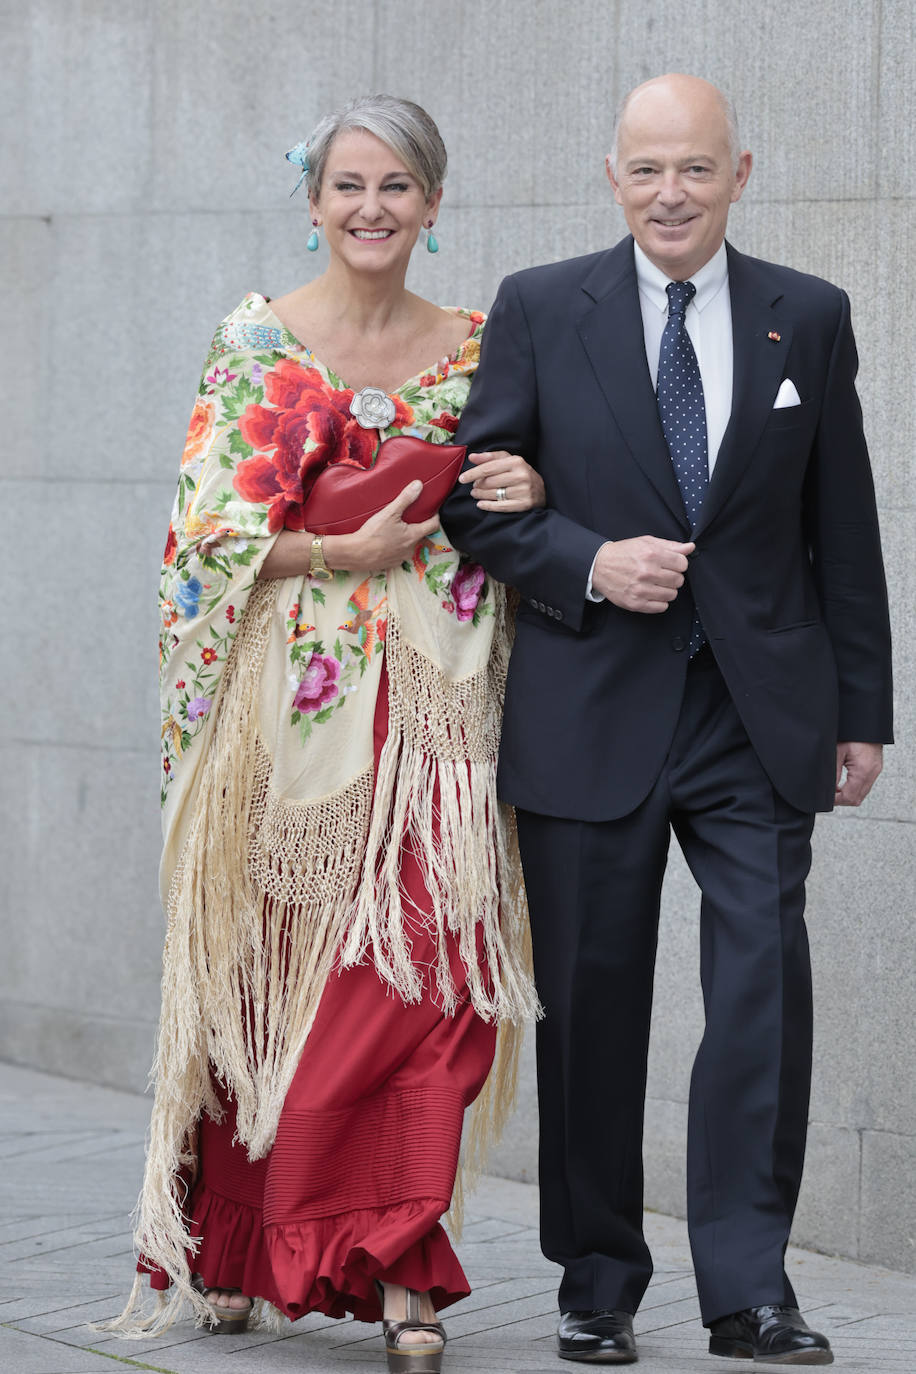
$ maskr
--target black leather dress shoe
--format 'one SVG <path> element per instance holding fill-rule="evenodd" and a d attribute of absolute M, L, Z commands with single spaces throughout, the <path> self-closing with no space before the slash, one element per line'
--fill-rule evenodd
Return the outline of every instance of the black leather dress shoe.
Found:
<path fill-rule="evenodd" d="M 808 1328 L 796 1307 L 767 1305 L 747 1309 L 716 1320 L 710 1324 L 709 1353 L 734 1358 L 752 1358 L 759 1363 L 826 1365 L 834 1361 L 827 1337 Z"/>
<path fill-rule="evenodd" d="M 636 1362 L 638 1358 L 634 1336 L 632 1315 L 622 1311 L 599 1310 L 562 1313 L 558 1329 L 558 1349 L 560 1358 L 594 1363 L 619 1364 Z"/>

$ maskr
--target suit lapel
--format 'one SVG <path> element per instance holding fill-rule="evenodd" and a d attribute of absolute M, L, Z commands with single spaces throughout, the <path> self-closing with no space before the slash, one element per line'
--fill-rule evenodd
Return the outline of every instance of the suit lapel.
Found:
<path fill-rule="evenodd" d="M 643 322 L 639 302 L 631 238 L 627 238 L 601 259 L 582 286 L 587 301 L 576 326 L 599 385 L 632 456 L 687 532 L 689 528 L 659 416 L 645 355 Z"/>
<path fill-rule="evenodd" d="M 695 531 L 697 537 L 715 519 L 751 461 L 772 408 L 785 368 L 792 332 L 791 326 L 772 309 L 782 294 L 781 288 L 770 287 L 763 267 L 727 246 L 731 305 L 734 365 L 731 416 L 720 446 L 708 491 Z"/>

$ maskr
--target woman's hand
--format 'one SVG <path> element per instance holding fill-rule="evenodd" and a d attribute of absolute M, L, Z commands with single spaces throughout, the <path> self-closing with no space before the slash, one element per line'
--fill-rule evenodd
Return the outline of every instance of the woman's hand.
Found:
<path fill-rule="evenodd" d="M 481 510 L 508 512 L 526 511 L 535 507 L 543 507 L 546 503 L 545 487 L 541 475 L 520 456 L 503 451 L 489 453 L 469 454 L 468 458 L 474 468 L 461 473 L 458 479 L 461 484 L 472 483 L 471 492 Z M 504 499 L 499 500 L 496 493 L 502 489 L 505 493 Z"/>
<path fill-rule="evenodd" d="M 422 490 L 422 483 L 415 479 L 395 499 L 365 522 L 358 530 L 351 534 L 325 536 L 323 542 L 324 559 L 331 570 L 343 569 L 356 572 L 378 572 L 396 566 L 410 558 L 417 544 L 439 528 L 438 515 L 421 523 L 406 523 L 403 518 L 405 511 L 416 501 Z"/>

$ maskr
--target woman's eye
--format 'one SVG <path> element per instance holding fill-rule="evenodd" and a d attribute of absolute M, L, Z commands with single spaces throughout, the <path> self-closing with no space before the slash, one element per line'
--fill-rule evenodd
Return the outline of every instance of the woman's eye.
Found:
<path fill-rule="evenodd" d="M 335 183 L 335 189 L 339 191 L 348 191 L 358 189 L 356 183 L 344 181 L 339 181 Z"/>
<path fill-rule="evenodd" d="M 409 188 L 407 184 L 402 182 L 390 182 L 384 188 L 385 190 L 402 192 L 406 192 Z"/>

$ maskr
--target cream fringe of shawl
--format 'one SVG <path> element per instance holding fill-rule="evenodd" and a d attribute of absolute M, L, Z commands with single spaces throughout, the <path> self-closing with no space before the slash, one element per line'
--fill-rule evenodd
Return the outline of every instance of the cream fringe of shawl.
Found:
<path fill-rule="evenodd" d="M 143 1189 L 136 1213 L 136 1244 L 142 1256 L 168 1273 L 174 1287 L 144 1312 L 145 1276 L 139 1275 L 125 1311 L 103 1329 L 136 1336 L 162 1333 L 189 1307 L 200 1325 L 212 1320 L 211 1310 L 191 1284 L 181 1168 L 194 1168 L 194 1127 L 203 1111 L 217 1119 L 222 1115 L 210 1082 L 210 1064 L 237 1101 L 238 1137 L 254 1160 L 270 1151 L 283 1104 L 330 973 L 373 957 L 379 974 L 406 1003 L 421 999 L 422 981 L 410 958 L 409 920 L 398 881 L 399 837 L 410 834 L 433 902 L 429 919 L 440 940 L 434 991 L 447 1014 L 457 1005 L 445 944 L 446 931 L 457 937 L 474 1008 L 484 1019 L 500 1021 L 496 1062 L 473 1112 L 462 1156 L 464 1171 L 476 1172 L 513 1106 L 523 1023 L 539 1013 L 531 975 L 527 914 L 511 811 L 497 802 L 495 780 L 503 691 L 510 641 L 505 591 L 495 586 L 493 650 L 470 675 L 456 680 L 407 640 L 398 616 L 398 571 L 389 575 L 389 619 L 385 650 L 389 684 L 389 728 L 374 786 L 372 769 L 319 800 L 290 802 L 272 789 L 272 762 L 258 729 L 259 684 L 279 583 L 256 582 L 225 669 L 192 822 L 168 894 L 162 1013 L 153 1077 L 156 1087 Z M 267 1304 L 256 1304 L 253 1320 L 267 1326 L 280 1318 Z M 460 1177 L 449 1217 L 460 1225 Z M 485 958 L 481 969 L 476 946 L 477 927 L 482 927 Z"/>

